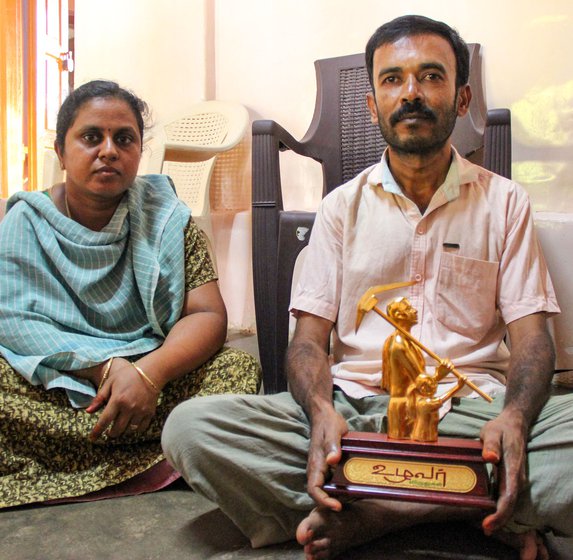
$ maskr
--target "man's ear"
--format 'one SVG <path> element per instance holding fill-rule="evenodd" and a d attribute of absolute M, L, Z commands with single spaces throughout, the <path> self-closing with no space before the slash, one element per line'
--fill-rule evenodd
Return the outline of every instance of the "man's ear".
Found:
<path fill-rule="evenodd" d="M 371 122 L 376 125 L 379 124 L 378 113 L 376 103 L 374 96 L 371 91 L 366 94 L 368 108 L 371 116 Z"/>
<path fill-rule="evenodd" d="M 470 103 L 472 98 L 472 93 L 469 84 L 467 84 L 459 88 L 458 95 L 458 104 L 457 113 L 458 117 L 462 117 L 468 112 Z"/>

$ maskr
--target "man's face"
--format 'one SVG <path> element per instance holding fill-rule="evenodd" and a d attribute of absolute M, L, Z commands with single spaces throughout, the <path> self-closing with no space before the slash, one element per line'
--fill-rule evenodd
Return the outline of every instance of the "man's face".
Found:
<path fill-rule="evenodd" d="M 368 93 L 368 103 L 373 123 L 378 124 L 385 140 L 394 151 L 407 154 L 428 155 L 436 153 L 445 146 L 453 130 L 457 117 L 464 115 L 467 111 L 471 97 L 469 86 L 463 86 L 456 92 L 456 62 L 453 50 L 449 43 L 438 35 L 427 34 L 400 38 L 395 43 L 381 45 L 374 53 L 373 65 L 374 94 Z"/>
<path fill-rule="evenodd" d="M 413 325 L 417 323 L 418 320 L 417 311 L 407 300 L 402 300 L 395 307 L 393 314 L 392 314 L 395 319 L 409 325 Z"/>

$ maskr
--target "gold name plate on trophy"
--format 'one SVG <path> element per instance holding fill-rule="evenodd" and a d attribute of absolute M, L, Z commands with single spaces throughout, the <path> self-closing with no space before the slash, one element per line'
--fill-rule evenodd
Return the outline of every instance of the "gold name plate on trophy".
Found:
<path fill-rule="evenodd" d="M 331 495 L 352 497 L 397 499 L 398 500 L 474 507 L 486 510 L 495 508 L 494 492 L 495 482 L 494 469 L 490 474 L 482 458 L 480 441 L 440 438 L 436 442 L 426 443 L 390 439 L 384 434 L 360 432 L 349 432 L 342 440 L 342 459 L 329 482 L 323 488 Z"/>
<path fill-rule="evenodd" d="M 385 313 L 378 308 L 376 294 L 387 290 L 410 286 L 415 282 L 402 282 L 393 284 L 371 288 L 360 299 L 357 310 L 356 331 L 367 312 L 373 310 L 396 328 L 395 332 L 385 340 L 382 355 L 382 388 L 388 393 L 387 434 L 352 432 L 342 438 L 342 459 L 334 470 L 332 478 L 324 487 L 326 493 L 354 498 L 361 497 L 382 498 L 480 508 L 487 510 L 496 508 L 496 469 L 492 466 L 489 470 L 482 456 L 482 442 L 465 439 L 438 437 L 439 408 L 466 384 L 490 403 L 490 398 L 455 368 L 450 360 L 442 359 L 413 337 L 409 331 L 417 321 L 417 312 L 406 298 L 396 298 L 390 302 Z M 450 373 L 458 379 L 457 384 L 441 395 L 437 396 L 438 383 Z M 432 357 L 438 364 L 433 374 L 427 373 L 422 351 Z"/>

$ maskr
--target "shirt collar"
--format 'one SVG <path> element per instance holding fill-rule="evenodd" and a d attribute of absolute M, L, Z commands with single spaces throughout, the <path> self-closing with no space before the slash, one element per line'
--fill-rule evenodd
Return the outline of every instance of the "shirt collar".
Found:
<path fill-rule="evenodd" d="M 456 150 L 452 147 L 453 157 L 446 177 L 443 183 L 439 188 L 448 201 L 454 200 L 459 196 L 460 186 L 476 181 L 478 177 L 478 167 L 463 159 Z M 390 193 L 404 196 L 401 188 L 394 178 L 390 170 L 387 159 L 388 156 L 386 148 L 382 156 L 380 164 L 373 169 L 368 176 L 368 183 L 373 186 L 381 186 L 384 191 Z"/>

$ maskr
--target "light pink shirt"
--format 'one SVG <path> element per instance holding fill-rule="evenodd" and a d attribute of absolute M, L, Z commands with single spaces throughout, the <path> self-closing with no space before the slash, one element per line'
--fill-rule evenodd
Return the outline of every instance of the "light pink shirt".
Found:
<path fill-rule="evenodd" d="M 463 159 L 455 152 L 447 178 L 434 195 L 423 216 L 412 201 L 405 197 L 392 176 L 385 159 L 332 192 L 323 200 L 318 211 L 302 272 L 291 301 L 291 309 L 296 317 L 298 309 L 336 322 L 332 350 L 334 383 L 350 395 L 359 397 L 379 393 L 382 346 L 394 328 L 374 312 L 368 313 L 355 334 L 357 303 L 366 290 L 373 286 L 409 280 L 418 282 L 413 286 L 379 294 L 379 308 L 385 312 L 387 303 L 395 297 L 406 296 L 418 312 L 418 323 L 412 329 L 413 335 L 442 358 L 450 358 L 456 367 L 491 396 L 503 391 L 509 355 L 503 340 L 507 323 L 536 312 L 560 312 L 552 285 L 534 230 L 528 196 L 518 184 L 489 172 Z M 440 386 L 439 395 L 451 386 L 453 380 L 449 375 Z M 476 396 L 468 387 L 457 395 Z M 436 363 L 426 355 L 429 369 Z"/>

